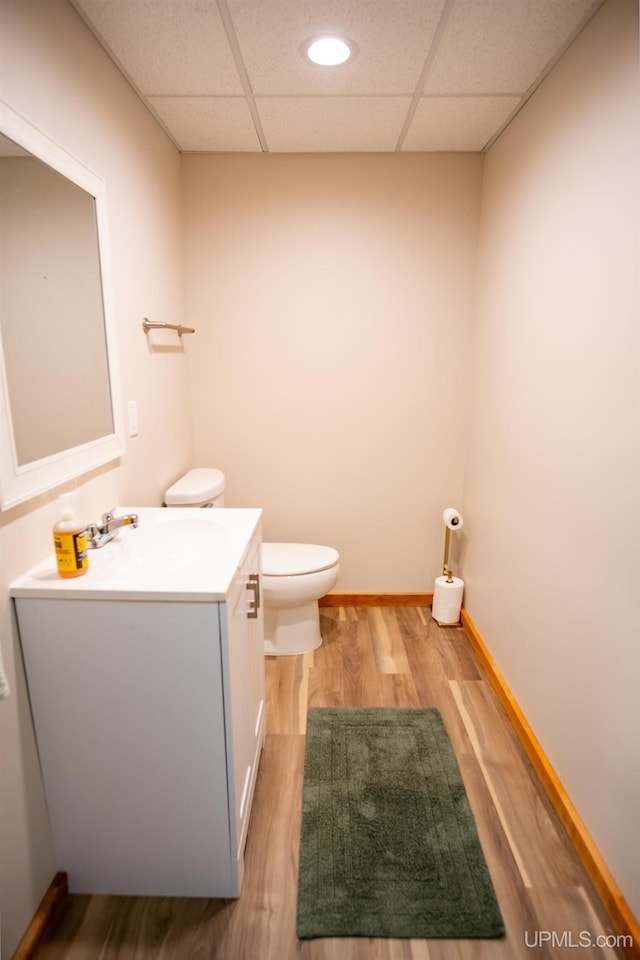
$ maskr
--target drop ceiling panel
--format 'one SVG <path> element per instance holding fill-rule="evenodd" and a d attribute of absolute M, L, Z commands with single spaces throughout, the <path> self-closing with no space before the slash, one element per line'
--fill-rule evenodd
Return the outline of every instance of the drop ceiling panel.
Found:
<path fill-rule="evenodd" d="M 257 99 L 257 104 L 269 150 L 277 152 L 394 152 L 410 101 L 410 97 L 320 97 L 284 98 Z"/>
<path fill-rule="evenodd" d="M 504 123 L 520 102 L 519 97 L 457 97 L 453 98 L 423 97 L 419 102 L 403 146 L 403 151 L 481 151 L 499 127 Z"/>
<path fill-rule="evenodd" d="M 183 151 L 226 151 L 249 152 L 260 151 L 261 147 L 247 103 L 243 97 L 149 97 L 149 104 L 169 134 Z"/>
<path fill-rule="evenodd" d="M 252 85 L 254 95 L 316 95 L 355 94 L 380 95 L 413 94 L 434 36 L 445 0 L 294 0 L 272 0 L 258 4 L 253 0 L 227 0 L 245 65 Z M 301 55 L 299 48 L 304 41 L 325 33 L 336 33 L 356 42 L 359 52 L 353 60 L 333 70 L 312 64 Z"/>
<path fill-rule="evenodd" d="M 75 4 L 137 90 L 144 95 L 208 95 L 242 94 L 243 90 L 216 3 L 211 0 L 93 0 L 79 0 Z"/>
<path fill-rule="evenodd" d="M 556 52 L 567 44 L 594 6 L 594 0 L 480 0 L 457 0 L 424 89 L 425 94 L 524 94 L 543 71 Z"/>

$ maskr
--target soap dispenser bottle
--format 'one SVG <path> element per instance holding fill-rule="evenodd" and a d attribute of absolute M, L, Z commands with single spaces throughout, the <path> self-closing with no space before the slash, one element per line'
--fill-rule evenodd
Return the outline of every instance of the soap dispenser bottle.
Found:
<path fill-rule="evenodd" d="M 80 521 L 80 517 L 75 493 L 61 494 L 58 500 L 59 511 L 58 518 L 53 527 L 53 536 L 57 566 L 59 575 L 64 578 L 71 578 L 80 576 L 86 573 L 88 569 L 86 530 Z"/>

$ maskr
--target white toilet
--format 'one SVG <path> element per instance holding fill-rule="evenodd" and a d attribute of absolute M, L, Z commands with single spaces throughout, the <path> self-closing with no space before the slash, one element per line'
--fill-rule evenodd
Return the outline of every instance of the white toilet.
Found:
<path fill-rule="evenodd" d="M 319 623 L 318 599 L 335 587 L 339 572 L 339 552 L 332 547 L 302 543 L 267 543 L 262 543 L 262 582 L 264 602 L 265 654 L 271 656 L 302 654 L 318 648 L 322 641 Z M 225 477 L 221 470 L 213 468 L 196 468 L 184 475 L 165 492 L 165 506 L 170 507 L 224 507 Z"/>

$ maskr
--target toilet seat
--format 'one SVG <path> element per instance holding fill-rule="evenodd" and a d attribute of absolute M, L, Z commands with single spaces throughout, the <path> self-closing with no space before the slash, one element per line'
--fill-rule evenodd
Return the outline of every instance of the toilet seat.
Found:
<path fill-rule="evenodd" d="M 274 543 L 264 542 L 262 546 L 262 572 L 264 576 L 299 576 L 323 571 L 329 569 L 337 564 L 339 560 L 339 554 L 336 549 L 323 545 L 300 543 Z"/>

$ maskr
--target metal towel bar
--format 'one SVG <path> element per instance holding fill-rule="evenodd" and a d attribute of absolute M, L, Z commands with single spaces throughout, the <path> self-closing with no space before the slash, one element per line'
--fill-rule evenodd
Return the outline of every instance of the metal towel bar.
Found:
<path fill-rule="evenodd" d="M 146 318 L 144 318 L 142 325 L 145 333 L 147 333 L 152 329 L 164 329 L 175 330 L 180 337 L 184 334 L 188 334 L 195 333 L 195 329 L 180 325 L 170 324 L 166 322 L 158 321 L 152 321 Z"/>

